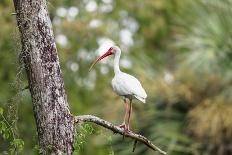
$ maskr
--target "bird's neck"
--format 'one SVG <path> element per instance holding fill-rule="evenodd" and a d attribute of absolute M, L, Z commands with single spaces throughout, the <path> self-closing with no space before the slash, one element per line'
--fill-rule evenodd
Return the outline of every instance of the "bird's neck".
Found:
<path fill-rule="evenodd" d="M 121 72 L 120 69 L 119 64 L 121 52 L 117 52 L 115 55 L 114 62 L 114 73 L 116 74 Z"/>

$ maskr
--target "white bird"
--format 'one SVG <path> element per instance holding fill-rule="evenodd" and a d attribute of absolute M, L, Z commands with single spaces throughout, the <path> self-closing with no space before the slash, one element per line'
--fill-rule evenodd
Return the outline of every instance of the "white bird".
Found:
<path fill-rule="evenodd" d="M 92 68 L 97 62 L 110 55 L 114 55 L 114 71 L 115 75 L 113 79 L 112 80 L 112 86 L 117 95 L 125 97 L 124 98 L 125 108 L 125 112 L 124 119 L 121 125 L 120 124 L 120 128 L 122 128 L 125 130 L 129 130 L 130 120 L 130 118 L 132 110 L 132 99 L 136 98 L 137 99 L 144 103 L 146 102 L 147 95 L 144 89 L 141 85 L 141 84 L 135 77 L 121 71 L 119 67 L 119 62 L 121 53 L 121 49 L 117 46 L 112 46 L 109 50 L 97 59 L 94 61 L 89 70 L 89 72 Z M 128 127 L 125 122 L 128 115 Z M 128 110 L 128 104 L 127 99 L 129 99 L 129 102 L 130 106 Z"/>

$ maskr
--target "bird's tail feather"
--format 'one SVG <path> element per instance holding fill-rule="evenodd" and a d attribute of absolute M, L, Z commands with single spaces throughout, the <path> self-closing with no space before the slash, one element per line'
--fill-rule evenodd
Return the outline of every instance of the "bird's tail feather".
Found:
<path fill-rule="evenodd" d="M 136 95 L 134 95 L 135 97 L 136 98 L 141 101 L 141 102 L 146 103 L 146 99 L 138 96 Z"/>

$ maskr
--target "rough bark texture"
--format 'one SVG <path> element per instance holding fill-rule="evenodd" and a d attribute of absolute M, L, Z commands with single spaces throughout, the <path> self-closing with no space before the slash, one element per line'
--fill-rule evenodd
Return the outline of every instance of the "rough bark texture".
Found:
<path fill-rule="evenodd" d="M 59 154 L 64 151 L 67 154 L 71 154 L 73 149 L 74 131 L 74 127 L 73 118 L 70 113 L 64 89 L 64 85 L 61 73 L 58 56 L 53 34 L 51 22 L 48 13 L 46 0 L 13 0 L 15 8 L 18 27 L 21 34 L 22 49 L 21 56 L 23 60 L 27 74 L 29 83 L 29 86 L 32 98 L 34 114 L 36 121 L 37 128 L 40 147 L 43 151 L 43 154 Z"/>

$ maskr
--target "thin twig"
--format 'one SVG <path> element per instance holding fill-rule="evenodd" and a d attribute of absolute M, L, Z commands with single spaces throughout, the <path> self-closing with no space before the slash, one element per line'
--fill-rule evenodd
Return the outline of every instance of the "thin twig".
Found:
<path fill-rule="evenodd" d="M 134 142 L 132 153 L 133 152 L 134 152 L 136 147 L 137 141 L 136 139 Z"/>
<path fill-rule="evenodd" d="M 166 155 L 166 152 L 165 152 L 155 145 L 149 140 L 145 137 L 141 135 L 133 133 L 132 131 L 124 131 L 124 129 L 119 128 L 121 127 L 116 126 L 109 122 L 95 116 L 89 115 L 82 115 L 80 116 L 74 116 L 74 119 L 75 123 L 87 122 L 91 122 L 99 125 L 113 131 L 115 133 L 116 133 L 126 136 L 124 137 L 129 137 L 136 140 L 141 142 L 145 144 L 148 147 L 155 151 L 157 151 L 161 154 Z"/>

